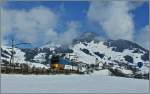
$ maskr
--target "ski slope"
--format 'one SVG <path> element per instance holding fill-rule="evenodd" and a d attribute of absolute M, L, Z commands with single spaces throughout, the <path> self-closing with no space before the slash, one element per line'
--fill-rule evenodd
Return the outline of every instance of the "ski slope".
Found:
<path fill-rule="evenodd" d="M 115 77 L 100 75 L 96 74 L 98 75 L 19 75 L 13 74 L 10 75 L 6 74 L 2 74 L 1 77 L 1 92 L 4 93 L 148 93 L 149 85 L 149 80 L 145 80 L 128 78 Z"/>

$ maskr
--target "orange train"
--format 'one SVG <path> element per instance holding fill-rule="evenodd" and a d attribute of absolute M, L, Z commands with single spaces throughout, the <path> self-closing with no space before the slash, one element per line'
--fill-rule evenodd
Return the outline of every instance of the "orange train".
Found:
<path fill-rule="evenodd" d="M 75 63 L 69 60 L 61 58 L 57 55 L 53 55 L 51 59 L 51 63 L 50 66 L 51 64 L 51 69 L 56 71 L 65 70 L 71 70 L 78 71 L 78 64 Z"/>

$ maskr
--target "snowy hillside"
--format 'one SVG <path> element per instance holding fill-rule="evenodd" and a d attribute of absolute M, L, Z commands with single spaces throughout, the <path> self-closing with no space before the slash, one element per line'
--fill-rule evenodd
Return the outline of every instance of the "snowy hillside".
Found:
<path fill-rule="evenodd" d="M 139 67 L 139 63 L 141 63 L 145 65 L 149 65 L 149 51 L 137 44 L 133 42 L 126 40 L 120 39 L 116 40 L 112 40 L 100 41 L 97 39 L 98 37 L 99 36 L 94 33 L 90 32 L 88 34 L 88 32 L 86 33 L 82 33 L 84 34 L 79 37 L 80 38 L 74 39 L 72 48 L 74 52 L 72 53 L 78 56 L 78 60 L 82 61 L 83 62 L 91 64 L 91 63 L 95 63 L 95 59 L 97 58 L 98 60 L 103 62 L 104 63 L 116 63 L 121 62 L 119 63 L 124 63 L 137 66 L 138 65 Z"/>
<path fill-rule="evenodd" d="M 47 70 L 48 67 L 46 65 L 37 63 L 35 62 L 26 61 L 25 53 L 19 49 L 18 48 L 14 48 L 15 53 L 14 51 L 15 55 L 14 53 L 14 63 L 23 63 L 28 64 L 32 69 L 32 67 L 41 68 L 46 68 Z M 2 50 L 1 48 L 2 54 L 1 53 L 2 58 L 1 56 L 2 62 L 3 63 L 9 63 L 11 59 L 11 51 L 10 47 L 6 46 L 2 46 Z M 45 60 L 46 59 L 42 59 L 43 55 L 42 53 L 41 53 L 33 58 L 36 60 L 41 61 Z"/>
<path fill-rule="evenodd" d="M 77 60 L 81 61 L 85 63 L 91 64 L 95 64 L 96 59 L 99 59 L 97 60 L 103 63 L 108 63 L 119 64 L 117 65 L 124 63 L 130 65 L 136 66 L 139 67 L 138 64 L 138 63 L 142 63 L 143 65 L 143 67 L 139 68 L 143 71 L 147 73 L 149 70 L 147 66 L 149 65 L 149 61 L 147 59 L 146 61 L 141 58 L 146 52 L 147 54 L 146 50 L 139 49 L 139 48 L 125 49 L 121 52 L 113 50 L 115 48 L 111 47 L 107 47 L 109 46 L 105 45 L 105 42 L 96 42 L 93 41 L 89 42 L 81 42 L 76 44 L 72 47 L 73 51 L 72 55 L 73 54 L 75 55 L 79 58 Z M 134 52 L 138 50 L 137 49 L 141 52 Z M 70 55 L 66 55 L 67 58 Z M 69 57 L 72 58 L 74 57 Z M 116 48 L 117 50 L 117 47 Z"/>
<path fill-rule="evenodd" d="M 112 40 L 102 41 L 97 40 L 97 37 L 93 37 L 96 35 L 89 33 L 87 34 L 86 34 L 80 38 L 76 39 L 74 39 L 72 44 L 67 46 L 57 45 L 59 44 L 55 45 L 54 43 L 48 44 L 40 48 L 23 49 L 15 48 L 15 52 L 14 61 L 16 63 L 26 63 L 32 66 L 33 66 L 42 67 L 48 68 L 46 65 L 50 63 L 50 58 L 51 60 L 52 53 L 63 53 L 64 57 L 69 58 L 70 60 L 75 58 L 76 55 L 76 60 L 78 61 L 89 64 L 89 65 L 94 64 L 99 64 L 99 66 L 104 67 L 107 69 L 115 71 L 116 70 L 124 74 L 131 74 L 129 75 L 141 74 L 148 75 L 149 73 L 149 51 L 145 49 L 137 44 L 130 41 L 120 39 L 116 40 Z M 2 62 L 5 63 L 9 63 L 10 61 L 11 55 L 11 51 L 10 47 L 4 46 L 2 46 Z M 106 67 L 104 66 L 107 65 Z"/>

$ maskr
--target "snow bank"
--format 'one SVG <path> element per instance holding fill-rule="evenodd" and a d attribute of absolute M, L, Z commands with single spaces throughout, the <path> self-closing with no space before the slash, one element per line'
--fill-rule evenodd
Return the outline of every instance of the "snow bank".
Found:
<path fill-rule="evenodd" d="M 126 75 L 130 74 L 134 74 L 133 73 L 131 70 L 121 69 L 118 68 L 116 69 L 124 74 L 128 74 Z"/>
<path fill-rule="evenodd" d="M 4 93 L 148 93 L 149 87 L 148 80 L 134 79 L 130 78 L 112 77 L 108 76 L 90 75 L 4 75 L 4 73 L 1 77 L 1 92 Z"/>
<path fill-rule="evenodd" d="M 95 71 L 90 75 L 106 75 L 104 76 L 108 75 L 107 76 L 111 75 L 111 72 L 109 70 L 105 69 L 103 70 Z"/>

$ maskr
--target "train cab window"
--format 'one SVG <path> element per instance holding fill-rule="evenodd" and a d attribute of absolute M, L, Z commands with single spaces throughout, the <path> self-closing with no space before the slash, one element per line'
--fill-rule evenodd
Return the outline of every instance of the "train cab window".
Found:
<path fill-rule="evenodd" d="M 59 61 L 59 56 L 54 55 L 53 57 L 52 55 L 51 62 L 53 64 L 60 62 Z"/>

